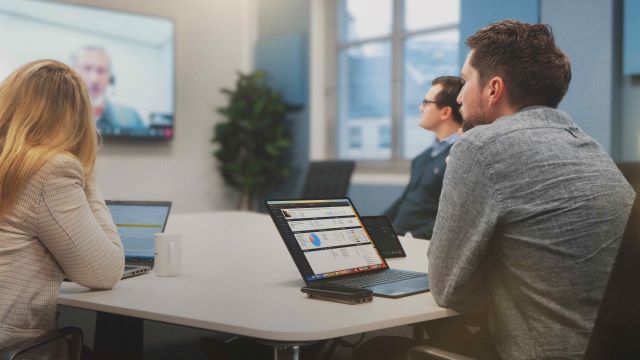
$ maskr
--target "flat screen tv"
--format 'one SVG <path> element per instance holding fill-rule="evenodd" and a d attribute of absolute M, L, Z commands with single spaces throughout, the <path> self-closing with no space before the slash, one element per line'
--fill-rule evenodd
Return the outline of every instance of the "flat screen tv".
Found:
<path fill-rule="evenodd" d="M 92 104 L 94 119 L 101 134 L 106 138 L 118 137 L 156 139 L 171 139 L 174 133 L 175 89 L 174 22 L 164 18 L 47 1 L 19 0 L 0 0 L 0 79 L 4 78 L 19 66 L 36 59 L 54 59 L 67 63 L 85 80 Z"/>

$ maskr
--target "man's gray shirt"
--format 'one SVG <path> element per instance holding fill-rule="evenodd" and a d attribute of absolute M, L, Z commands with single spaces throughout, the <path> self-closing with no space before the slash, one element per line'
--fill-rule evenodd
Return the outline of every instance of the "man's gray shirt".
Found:
<path fill-rule="evenodd" d="M 499 119 L 491 125 L 478 126 L 465 133 L 452 148 L 445 175 L 438 213 L 428 254 L 431 291 L 438 304 L 463 312 L 486 308 L 493 343 L 501 357 L 507 359 L 582 358 L 635 195 L 631 187 L 599 144 L 579 129 L 566 113 L 546 107 L 533 107 Z"/>

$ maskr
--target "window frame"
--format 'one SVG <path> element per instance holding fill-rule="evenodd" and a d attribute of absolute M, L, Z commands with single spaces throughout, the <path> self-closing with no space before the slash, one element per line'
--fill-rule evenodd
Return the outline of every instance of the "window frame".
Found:
<path fill-rule="evenodd" d="M 342 41 L 338 39 L 339 27 L 339 18 L 338 9 L 340 0 L 331 0 L 326 2 L 325 15 L 326 69 L 326 113 L 327 117 L 325 146 L 327 158 L 338 159 L 338 136 L 339 117 L 338 110 L 339 57 L 340 51 L 353 47 L 383 41 L 391 42 L 391 131 L 391 158 L 383 160 L 361 159 L 355 159 L 358 164 L 358 171 L 369 173 L 389 172 L 394 173 L 405 173 L 409 167 L 411 159 L 405 159 L 402 155 L 403 148 L 404 96 L 404 49 L 406 41 L 413 37 L 431 34 L 449 30 L 460 30 L 460 19 L 455 23 L 422 28 L 415 30 L 405 30 L 405 0 L 391 0 L 393 10 L 391 34 L 352 41 Z"/>

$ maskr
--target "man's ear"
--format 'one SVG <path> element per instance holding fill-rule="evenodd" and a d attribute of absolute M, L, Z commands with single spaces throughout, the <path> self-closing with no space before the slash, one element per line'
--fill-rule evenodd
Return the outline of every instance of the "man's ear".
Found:
<path fill-rule="evenodd" d="M 445 106 L 441 109 L 440 110 L 441 118 L 443 119 L 452 116 L 452 108 L 449 106 Z"/>
<path fill-rule="evenodd" d="M 494 106 L 499 103 L 504 96 L 506 91 L 504 82 L 502 78 L 498 76 L 491 78 L 487 83 L 487 89 L 489 102 L 489 106 Z"/>

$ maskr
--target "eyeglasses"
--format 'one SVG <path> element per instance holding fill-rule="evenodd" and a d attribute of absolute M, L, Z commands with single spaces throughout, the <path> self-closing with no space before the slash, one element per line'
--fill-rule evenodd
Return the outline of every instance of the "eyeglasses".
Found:
<path fill-rule="evenodd" d="M 455 105 L 451 104 L 443 103 L 436 101 L 431 100 L 423 99 L 421 103 L 421 107 L 425 107 L 429 104 L 435 104 L 441 106 L 449 106 L 453 108 L 451 109 L 457 109 L 461 106 L 459 104 L 455 103 Z"/>
<path fill-rule="evenodd" d="M 427 99 L 423 99 L 421 103 L 422 108 L 423 107 L 427 107 L 426 106 L 431 103 L 434 104 L 440 104 L 436 101 L 428 100 Z"/>

